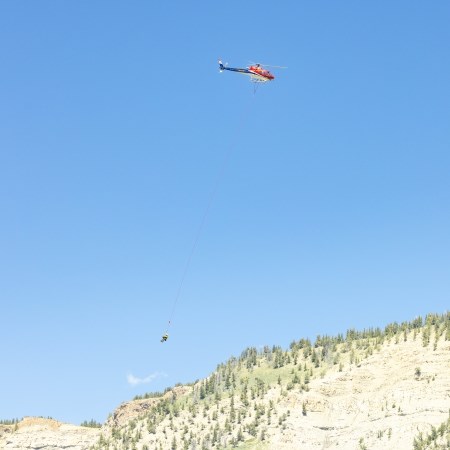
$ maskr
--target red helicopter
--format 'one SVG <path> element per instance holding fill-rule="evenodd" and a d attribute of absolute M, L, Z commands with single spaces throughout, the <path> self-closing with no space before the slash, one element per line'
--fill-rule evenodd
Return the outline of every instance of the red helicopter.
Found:
<path fill-rule="evenodd" d="M 226 70 L 240 73 L 250 76 L 250 81 L 257 83 L 262 83 L 270 81 L 275 78 L 273 74 L 268 70 L 264 69 L 264 67 L 268 67 L 287 68 L 280 66 L 273 66 L 265 65 L 258 63 L 253 63 L 249 67 L 245 68 L 233 68 L 229 67 L 225 64 L 223 64 L 221 60 L 218 60 L 220 73 Z"/>

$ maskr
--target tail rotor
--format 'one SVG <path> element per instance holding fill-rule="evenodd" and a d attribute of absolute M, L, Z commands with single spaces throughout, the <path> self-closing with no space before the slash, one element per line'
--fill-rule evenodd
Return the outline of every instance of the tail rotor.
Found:
<path fill-rule="evenodd" d="M 219 71 L 222 72 L 225 70 L 228 63 L 222 64 L 224 63 L 220 60 L 218 60 L 219 66 Z"/>

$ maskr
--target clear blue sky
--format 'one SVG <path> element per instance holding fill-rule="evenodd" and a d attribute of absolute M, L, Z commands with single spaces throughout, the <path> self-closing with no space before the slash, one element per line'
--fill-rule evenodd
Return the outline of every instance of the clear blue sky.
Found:
<path fill-rule="evenodd" d="M 136 395 L 207 376 L 220 363 L 248 346 L 273 345 L 287 347 L 292 340 L 400 321 L 448 309 L 450 288 L 450 27 L 450 2 L 444 1 L 241 2 L 49 1 L 30 2 L 6 0 L 0 3 L 0 287 L 1 321 L 0 420 L 37 414 L 75 423 L 92 418 L 102 422 L 115 407 Z M 251 82 L 239 74 L 218 72 L 217 57 L 242 68 L 252 61 L 289 67 L 253 94 Z M 217 179 L 219 183 L 182 287 L 167 344 L 160 344 L 195 237 Z M 218 175 L 228 154 L 229 158 L 222 177 Z"/>

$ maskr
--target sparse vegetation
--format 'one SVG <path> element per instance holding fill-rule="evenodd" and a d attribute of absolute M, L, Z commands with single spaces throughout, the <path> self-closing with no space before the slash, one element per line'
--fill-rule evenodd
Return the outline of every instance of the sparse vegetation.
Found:
<path fill-rule="evenodd" d="M 22 419 L 15 418 L 13 419 L 0 420 L 0 425 L 14 425 L 18 423 Z"/>
<path fill-rule="evenodd" d="M 309 406 L 307 399 L 308 392 L 315 389 L 316 383 L 331 371 L 349 373 L 358 368 L 364 360 L 376 353 L 385 345 L 401 345 L 406 342 L 414 342 L 415 337 L 421 334 L 423 346 L 427 347 L 432 339 L 436 350 L 440 339 L 450 339 L 450 313 L 442 315 L 430 314 L 423 319 L 419 317 L 410 322 L 388 324 L 385 328 L 371 328 L 361 331 L 350 329 L 334 337 L 318 335 L 314 342 L 304 338 L 291 342 L 288 351 L 276 346 L 259 348 L 251 347 L 244 350 L 238 358 L 234 357 L 219 365 L 210 376 L 189 385 L 167 388 L 163 392 L 147 393 L 134 399 L 150 400 L 142 414 L 126 424 L 112 428 L 111 434 L 103 434 L 94 448 L 122 450 L 135 448 L 152 450 L 165 449 L 188 450 L 247 448 L 255 449 L 267 446 L 276 428 L 281 434 L 288 429 L 289 414 L 283 404 L 294 394 L 300 401 L 300 416 L 308 420 Z M 387 399 L 381 407 L 384 416 L 405 415 L 401 399 L 393 398 Z M 430 435 L 419 435 L 415 441 L 415 448 L 422 450 L 423 442 L 440 442 L 433 436 L 449 436 L 439 428 L 436 433 L 431 430 Z M 387 428 L 376 432 L 377 439 L 392 439 L 393 428 Z M 423 377 L 422 369 L 416 366 L 413 376 L 418 380 Z M 362 437 L 358 444 L 361 450 L 369 447 Z"/>
<path fill-rule="evenodd" d="M 84 421 L 79 425 L 83 427 L 97 428 L 101 428 L 102 424 L 98 422 L 97 422 L 93 419 L 89 420 L 91 421 Z"/>
<path fill-rule="evenodd" d="M 427 433 L 420 432 L 414 439 L 413 444 L 413 450 L 429 450 L 433 449 L 442 450 L 446 450 L 450 448 L 450 410 L 449 412 L 449 416 L 447 420 L 443 422 L 437 427 L 431 426 L 429 432 Z"/>

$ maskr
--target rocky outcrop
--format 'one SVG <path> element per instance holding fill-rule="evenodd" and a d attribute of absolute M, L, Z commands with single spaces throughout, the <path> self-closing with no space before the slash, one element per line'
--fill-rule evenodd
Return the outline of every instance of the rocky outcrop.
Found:
<path fill-rule="evenodd" d="M 9 450 L 86 450 L 98 440 L 100 433 L 99 429 L 90 428 L 61 423 L 55 420 L 41 418 L 27 417 L 15 425 L 1 426 L 0 431 L 0 449 Z"/>
<path fill-rule="evenodd" d="M 113 427 L 121 427 L 126 425 L 129 421 L 143 416 L 158 402 L 162 399 L 174 399 L 185 395 L 193 389 L 191 387 L 183 386 L 177 386 L 170 390 L 160 397 L 140 399 L 122 403 L 114 412 L 107 421 L 104 428 L 109 429 Z"/>

